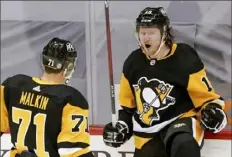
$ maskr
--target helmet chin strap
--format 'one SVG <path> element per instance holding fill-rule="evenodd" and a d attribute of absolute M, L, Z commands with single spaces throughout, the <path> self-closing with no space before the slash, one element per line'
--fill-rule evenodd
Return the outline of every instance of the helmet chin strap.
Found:
<path fill-rule="evenodd" d="M 74 67 L 72 70 L 68 71 L 67 68 L 66 68 L 64 72 L 64 74 L 65 82 L 63 83 L 68 84 L 70 79 L 71 79 L 74 72 Z"/>
<path fill-rule="evenodd" d="M 165 41 L 164 40 L 166 36 L 166 34 L 163 34 L 162 37 L 160 45 L 158 49 L 155 53 L 156 54 L 154 54 L 149 57 L 153 58 L 157 58 L 155 57 L 161 52 L 161 48 L 165 45 Z"/>

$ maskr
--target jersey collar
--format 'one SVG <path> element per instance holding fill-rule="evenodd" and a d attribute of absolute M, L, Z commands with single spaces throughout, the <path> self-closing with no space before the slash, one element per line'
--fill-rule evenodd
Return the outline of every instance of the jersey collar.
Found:
<path fill-rule="evenodd" d="M 32 80 L 37 83 L 40 84 L 54 85 L 57 85 L 61 83 L 49 82 L 45 81 L 40 79 L 41 78 L 35 77 L 33 77 Z"/>

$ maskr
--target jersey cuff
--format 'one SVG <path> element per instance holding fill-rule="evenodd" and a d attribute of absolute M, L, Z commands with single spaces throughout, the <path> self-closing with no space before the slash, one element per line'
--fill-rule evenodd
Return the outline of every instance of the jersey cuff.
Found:
<path fill-rule="evenodd" d="M 204 104 L 201 108 L 201 110 L 206 106 L 210 104 L 210 103 L 214 103 L 217 104 L 222 107 L 222 110 L 225 110 L 225 102 L 223 100 L 219 99 L 215 99 L 213 100 L 208 102 Z"/>

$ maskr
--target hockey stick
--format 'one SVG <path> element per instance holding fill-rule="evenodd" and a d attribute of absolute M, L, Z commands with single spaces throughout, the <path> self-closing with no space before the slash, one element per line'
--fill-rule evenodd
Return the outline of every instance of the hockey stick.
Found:
<path fill-rule="evenodd" d="M 115 126 L 117 119 L 116 114 L 115 101 L 114 84 L 113 71 L 112 56 L 111 39 L 110 25 L 109 14 L 109 5 L 107 0 L 105 0 L 105 13 L 106 29 L 107 44 L 108 58 L 108 63 L 109 73 L 110 89 L 111 103 L 112 119 L 112 125 Z"/>

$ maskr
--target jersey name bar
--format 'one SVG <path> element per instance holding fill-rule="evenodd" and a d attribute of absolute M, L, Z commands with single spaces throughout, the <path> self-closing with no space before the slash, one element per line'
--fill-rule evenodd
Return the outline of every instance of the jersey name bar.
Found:
<path fill-rule="evenodd" d="M 19 104 L 27 105 L 30 106 L 44 110 L 46 110 L 49 99 L 50 98 L 41 95 L 33 94 L 35 93 L 26 92 L 22 91 L 20 100 Z"/>

